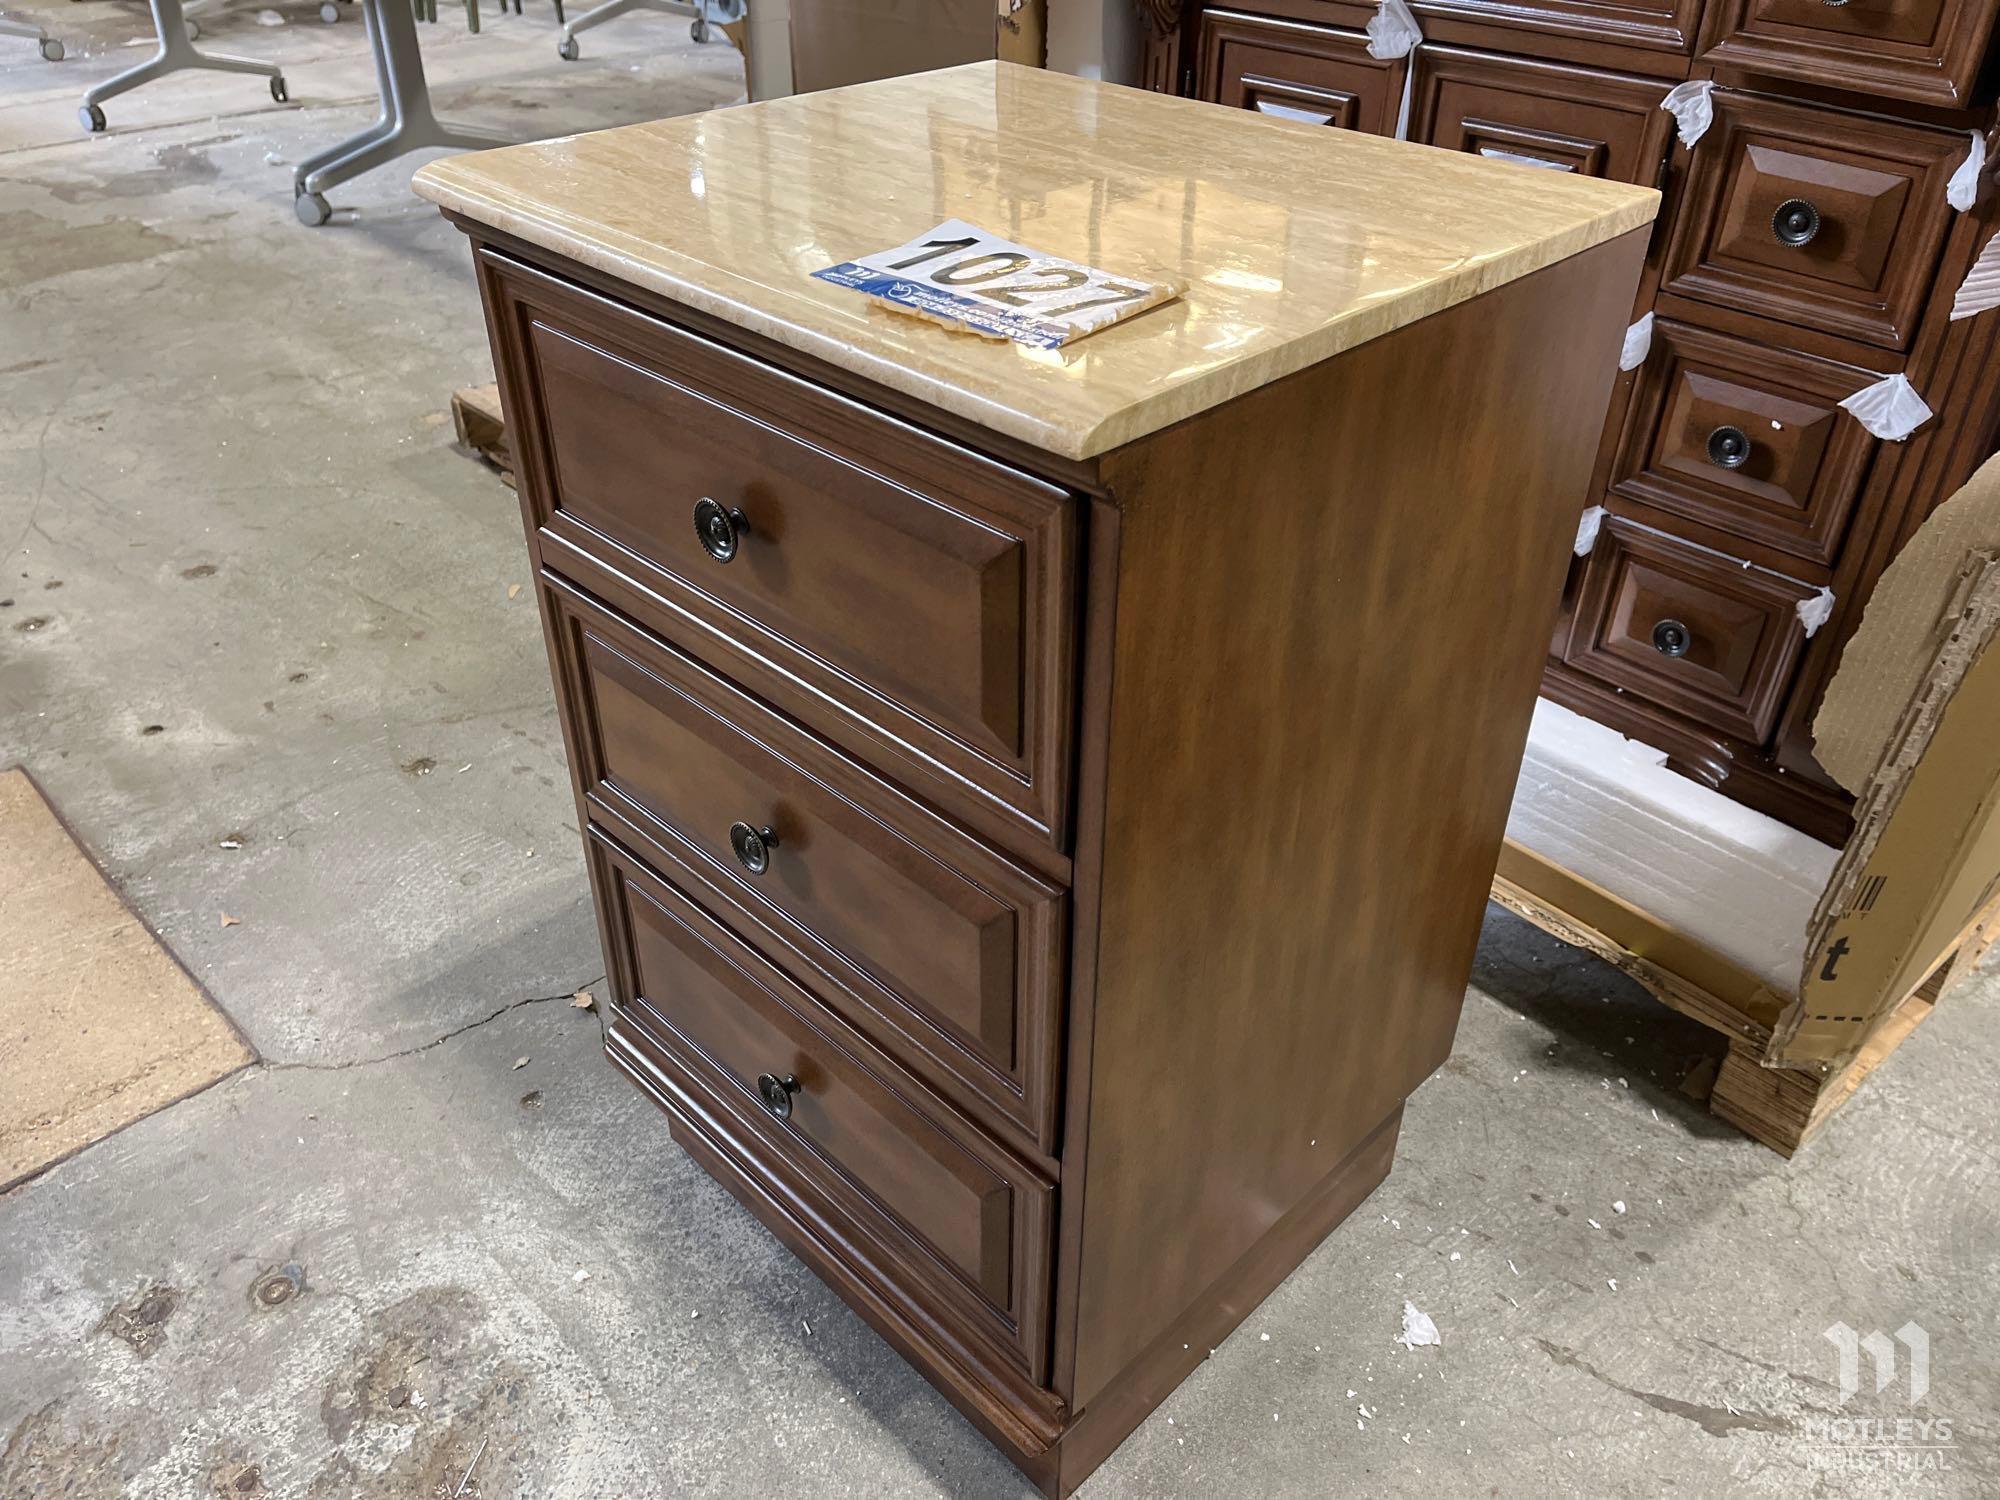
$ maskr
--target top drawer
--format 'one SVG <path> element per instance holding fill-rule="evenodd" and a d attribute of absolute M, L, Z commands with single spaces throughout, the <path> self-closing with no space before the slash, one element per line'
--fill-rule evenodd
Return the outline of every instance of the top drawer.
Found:
<path fill-rule="evenodd" d="M 919 780 L 949 780 L 1061 847 L 1064 828 L 1073 619 L 1074 514 L 1064 491 L 672 326 L 487 252 L 504 285 L 505 340 L 518 350 L 510 389 L 527 493 L 548 559 L 860 753 L 885 752 Z"/>
<path fill-rule="evenodd" d="M 1418 50 L 1408 138 L 1492 159 L 1651 186 L 1658 184 L 1673 140 L 1673 118 L 1659 107 L 1669 83 L 1542 61 L 1424 44 Z"/>
<path fill-rule="evenodd" d="M 1276 118 L 1385 135 L 1394 134 L 1408 59 L 1379 61 L 1368 54 L 1366 33 L 1221 10 L 1203 12 L 1200 27 L 1200 97 Z"/>
<path fill-rule="evenodd" d="M 1947 107 L 1962 107 L 1970 103 L 1996 13 L 1996 0 L 1723 0 L 1709 11 L 1701 60 L 1712 65 Z"/>
<path fill-rule="evenodd" d="M 1688 198 L 1676 222 L 1661 289 L 1890 349 L 1905 349 L 1912 339 L 1952 215 L 1944 197 L 1945 183 L 1968 149 L 1966 136 L 1726 90 L 1714 92 L 1715 123 L 1696 148 Z"/>

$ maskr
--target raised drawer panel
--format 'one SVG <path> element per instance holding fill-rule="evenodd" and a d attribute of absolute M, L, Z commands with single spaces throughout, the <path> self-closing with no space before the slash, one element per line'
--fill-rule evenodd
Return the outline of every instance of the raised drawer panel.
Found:
<path fill-rule="evenodd" d="M 1837 5 L 1826 0 L 1717 0 L 1708 17 L 1700 60 L 1711 65 L 1937 106 L 1963 107 L 1971 103 L 1996 15 L 1996 0 L 1851 0 Z"/>
<path fill-rule="evenodd" d="M 712 1069 L 706 1079 L 756 1133 L 761 1149 L 807 1171 L 832 1205 L 873 1242 L 876 1272 L 952 1304 L 970 1328 L 1037 1384 L 1046 1378 L 1052 1186 L 971 1128 L 916 1106 L 903 1086 L 812 1023 L 809 1000 L 678 891 L 593 829 L 593 855 L 609 888 L 632 990 L 618 999 L 628 1014 L 689 1049 Z M 754 1175 L 761 1165 L 752 1159 L 738 1164 Z"/>
<path fill-rule="evenodd" d="M 1566 660 L 1572 666 L 1720 732 L 1760 744 L 1769 736 L 1805 638 L 1795 609 L 1812 589 L 1613 517 L 1606 520 L 1591 554 Z"/>
<path fill-rule="evenodd" d="M 1516 33 L 1523 51 L 1535 50 L 1536 34 L 1588 46 L 1611 44 L 1662 54 L 1676 54 L 1683 70 L 1686 56 L 1695 47 L 1703 0 L 1551 0 L 1413 0 L 1412 7 L 1427 35 L 1433 34 L 1433 22 L 1471 23 Z"/>
<path fill-rule="evenodd" d="M 1425 44 L 1417 50 L 1409 138 L 1497 160 L 1647 185 L 1656 184 L 1673 142 L 1672 117 L 1658 107 L 1668 83 L 1561 64 Z"/>
<path fill-rule="evenodd" d="M 1212 9 L 1201 16 L 1199 77 L 1202 98 L 1276 118 L 1391 136 L 1395 130 L 1408 60 L 1378 61 L 1368 55 L 1366 33 Z"/>
<path fill-rule="evenodd" d="M 1966 136 L 1726 90 L 1714 92 L 1715 122 L 1696 149 L 1688 197 L 1677 219 L 1662 290 L 1889 349 L 1905 349 L 1912 339 L 1952 214 L 1944 198 L 1944 185 L 1967 149 Z"/>
<path fill-rule="evenodd" d="M 1839 550 L 1860 490 L 1879 443 L 1837 403 L 1880 378 L 1875 373 L 1699 328 L 1663 321 L 1655 325 L 1652 346 L 1614 464 L 1613 495 L 1770 547 L 1821 566 L 1830 566 Z"/>
<path fill-rule="evenodd" d="M 885 749 L 923 778 L 947 777 L 972 788 L 983 811 L 1006 808 L 1061 849 L 1066 833 L 1076 543 L 1074 507 L 1064 491 L 674 327 L 486 252 L 507 286 L 529 412 L 520 444 L 545 553 L 626 608 L 836 738 L 871 752 Z"/>
<path fill-rule="evenodd" d="M 801 976 L 845 1020 L 973 1109 L 997 1112 L 1045 1150 L 1053 1146 L 1059 976 L 1066 894 L 963 833 L 662 642 L 599 607 L 558 578 L 546 584 L 587 721 L 576 726 L 586 796 L 645 827 L 800 955 Z"/>

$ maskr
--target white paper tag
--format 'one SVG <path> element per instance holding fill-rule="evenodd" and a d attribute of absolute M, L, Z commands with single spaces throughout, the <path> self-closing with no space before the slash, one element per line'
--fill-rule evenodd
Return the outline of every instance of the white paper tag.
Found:
<path fill-rule="evenodd" d="M 1674 87 L 1663 98 L 1660 107 L 1675 115 L 1679 139 L 1684 147 L 1691 149 L 1711 125 L 1713 118 L 1712 92 L 1715 86 L 1711 80 L 1690 80 Z"/>
<path fill-rule="evenodd" d="M 1366 49 L 1370 57 L 1381 62 L 1406 57 L 1423 38 L 1416 19 L 1405 0 L 1381 0 L 1380 10 L 1367 23 L 1365 28 L 1369 39 Z"/>
<path fill-rule="evenodd" d="M 1580 517 L 1573 550 L 1576 557 L 1586 556 L 1592 551 L 1607 512 L 1605 506 L 1597 505 L 1584 510 Z"/>
<path fill-rule="evenodd" d="M 1916 392 L 1906 376 L 1896 373 L 1861 389 L 1838 404 L 1854 415 L 1871 434 L 1883 440 L 1901 441 L 1933 416 L 1932 411 Z"/>
<path fill-rule="evenodd" d="M 1174 284 L 1122 277 L 1009 242 L 963 221 L 951 220 L 904 244 L 813 272 L 813 277 L 877 298 L 886 306 L 991 338 L 1007 339 L 1033 348 L 1054 349 L 1170 300 L 1179 294 Z"/>
<path fill-rule="evenodd" d="M 1624 337 L 1619 363 L 1620 371 L 1630 371 L 1636 369 L 1644 363 L 1649 354 L 1654 324 L 1655 313 L 1649 312 L 1629 326 Z"/>
<path fill-rule="evenodd" d="M 1979 131 L 1969 132 L 1970 148 L 1966 158 L 1953 173 L 1946 186 L 1947 203 L 1954 209 L 1961 212 L 1970 210 L 1977 200 L 1980 176 L 1984 169 L 1987 155 L 1984 137 Z"/>
<path fill-rule="evenodd" d="M 1835 599 L 1834 593 L 1830 588 L 1822 586 L 1814 596 L 1797 602 L 1796 613 L 1802 625 L 1805 637 L 1810 639 L 1831 616 Z"/>
<path fill-rule="evenodd" d="M 1955 321 L 1974 316 L 2000 306 L 2000 233 L 1996 233 L 1986 244 L 1957 289 L 1948 321 Z"/>

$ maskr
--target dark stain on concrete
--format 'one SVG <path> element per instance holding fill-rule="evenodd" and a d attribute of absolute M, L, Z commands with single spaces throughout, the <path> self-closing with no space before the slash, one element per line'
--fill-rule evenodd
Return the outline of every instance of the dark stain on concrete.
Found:
<path fill-rule="evenodd" d="M 1726 1409 L 1707 1406 L 1626 1385 L 1609 1377 L 1581 1358 L 1576 1352 L 1542 1338 L 1533 1341 L 1559 1365 L 1579 1370 L 1608 1387 L 1664 1413 L 1696 1424 L 1711 1436 L 1726 1437 L 1737 1431 L 1784 1433 L 1793 1431 L 1793 1424 L 1782 1418 L 1759 1414 L 1732 1412 Z"/>
<path fill-rule="evenodd" d="M 165 1284 L 155 1283 L 108 1310 L 95 1331 L 109 1334 L 128 1344 L 142 1358 L 149 1358 L 165 1340 L 168 1324 L 180 1301 L 181 1292 Z"/>
<path fill-rule="evenodd" d="M 338 1446 L 369 1423 L 414 1424 L 425 1406 L 442 1395 L 448 1370 L 463 1351 L 483 1311 L 479 1298 L 459 1287 L 430 1288 L 405 1298 L 374 1316 L 366 1340 L 324 1390 L 321 1403 L 321 1420 L 331 1441 Z"/>
<path fill-rule="evenodd" d="M 27 1414 L 13 1429 L 0 1452 L 0 1496 L 63 1496 L 70 1500 L 119 1500 L 126 1494 L 115 1435 L 101 1435 L 86 1421 L 71 1435 L 62 1418 L 63 1398 L 58 1398 Z"/>
<path fill-rule="evenodd" d="M 53 622 L 53 617 L 45 615 L 39 615 L 26 618 L 15 624 L 14 628 L 17 632 L 30 633 L 37 632 L 45 628 Z"/>
<path fill-rule="evenodd" d="M 216 1467 L 211 1474 L 211 1487 L 213 1494 L 226 1500 L 232 1500 L 237 1497 L 264 1493 L 260 1466 L 254 1463 L 230 1460 Z"/>
<path fill-rule="evenodd" d="M 153 152 L 154 166 L 75 179 L 26 178 L 22 181 L 42 189 L 57 200 L 72 205 L 122 199 L 149 198 L 178 188 L 217 181 L 222 171 L 202 148 L 237 140 L 235 135 L 219 135 L 195 141 L 164 146 Z"/>
<path fill-rule="evenodd" d="M 145 262 L 181 246 L 173 238 L 132 219 L 112 219 L 86 225 L 72 225 L 31 211 L 17 210 L 0 214 L 0 283 L 16 290 L 65 275 L 107 267 Z"/>
<path fill-rule="evenodd" d="M 421 756 L 403 764 L 401 768 L 405 774 L 415 777 L 428 776 L 436 767 L 437 763 L 433 757 Z"/>
<path fill-rule="evenodd" d="M 209 563 L 201 563 L 182 570 L 179 575 L 184 579 L 193 580 L 206 578 L 214 576 L 217 571 L 216 565 Z"/>

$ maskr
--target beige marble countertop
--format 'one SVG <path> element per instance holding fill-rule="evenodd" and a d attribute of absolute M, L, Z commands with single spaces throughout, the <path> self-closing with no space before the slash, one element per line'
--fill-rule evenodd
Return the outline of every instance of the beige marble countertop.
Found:
<path fill-rule="evenodd" d="M 1064 458 L 1086 459 L 1650 222 L 1659 202 L 1655 192 L 997 63 L 981 64 L 440 160 L 415 175 L 416 192 L 466 216 Z M 898 245 L 953 217 L 1010 240 L 1120 275 L 1180 282 L 1182 297 L 1057 351 L 1029 351 L 874 308 L 863 294 L 811 279 L 812 271 Z"/>

